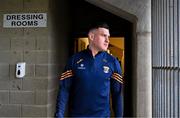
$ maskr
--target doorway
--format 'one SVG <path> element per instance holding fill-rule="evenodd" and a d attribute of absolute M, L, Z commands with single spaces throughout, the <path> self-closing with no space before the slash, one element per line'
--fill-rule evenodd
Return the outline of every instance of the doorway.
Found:
<path fill-rule="evenodd" d="M 135 111 L 133 111 L 133 107 L 135 103 L 133 103 L 135 97 L 133 97 L 133 93 L 132 92 L 133 86 L 132 81 L 133 83 L 132 76 L 132 61 L 133 63 L 132 56 L 132 49 L 133 29 L 133 23 L 130 22 L 104 10 L 89 3 L 85 1 L 79 0 L 75 0 L 77 1 L 71 1 L 70 9 L 71 23 L 72 23 L 71 28 L 71 48 L 71 54 L 75 53 L 74 52 L 74 47 L 75 47 L 74 43 L 77 39 L 87 37 L 88 28 L 91 23 L 94 22 L 102 21 L 107 22 L 107 23 L 110 27 L 110 33 L 112 38 L 123 37 L 124 39 L 124 64 L 123 68 L 124 78 L 124 116 L 127 117 L 132 117 Z M 82 46 L 86 47 L 86 43 L 82 43 Z M 111 44 L 109 48 L 114 48 Z"/>

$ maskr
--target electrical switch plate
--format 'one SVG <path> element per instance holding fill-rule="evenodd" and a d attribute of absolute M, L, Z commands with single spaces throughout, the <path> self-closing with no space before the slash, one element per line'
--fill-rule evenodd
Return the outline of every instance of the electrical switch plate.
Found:
<path fill-rule="evenodd" d="M 23 78 L 25 75 L 25 67 L 26 63 L 24 62 L 20 62 L 16 64 L 16 77 L 19 78 Z"/>

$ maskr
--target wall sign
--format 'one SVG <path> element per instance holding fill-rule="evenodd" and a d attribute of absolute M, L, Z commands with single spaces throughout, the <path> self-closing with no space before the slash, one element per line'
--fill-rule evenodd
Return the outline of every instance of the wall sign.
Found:
<path fill-rule="evenodd" d="M 14 28 L 29 27 L 47 27 L 47 14 L 45 13 L 23 13 L 19 14 L 4 14 L 3 17 L 3 27 L 6 28 Z"/>

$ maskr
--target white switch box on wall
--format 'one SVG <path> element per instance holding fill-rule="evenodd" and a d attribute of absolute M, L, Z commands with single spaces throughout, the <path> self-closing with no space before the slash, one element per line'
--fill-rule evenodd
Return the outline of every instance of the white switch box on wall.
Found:
<path fill-rule="evenodd" d="M 16 64 L 16 77 L 19 78 L 23 78 L 25 75 L 25 67 L 26 63 L 24 62 L 20 62 Z"/>

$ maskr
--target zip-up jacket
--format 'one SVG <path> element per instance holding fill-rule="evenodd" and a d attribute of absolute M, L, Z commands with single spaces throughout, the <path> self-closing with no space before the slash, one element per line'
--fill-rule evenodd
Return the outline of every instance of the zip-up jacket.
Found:
<path fill-rule="evenodd" d="M 106 52 L 100 52 L 94 57 L 92 56 L 92 52 L 88 49 L 85 50 L 78 53 L 77 53 L 71 57 L 66 66 L 64 71 L 63 72 L 60 77 L 60 86 L 58 95 L 57 99 L 56 112 L 56 117 L 64 117 L 64 114 L 69 98 L 71 98 L 70 106 L 69 111 L 69 116 L 72 117 L 109 117 L 111 116 L 110 111 L 110 96 L 112 96 L 112 106 L 116 117 L 122 117 L 123 113 L 122 104 L 122 94 L 121 90 L 123 83 L 123 79 L 121 75 L 121 70 L 119 62 L 116 58 Z"/>

